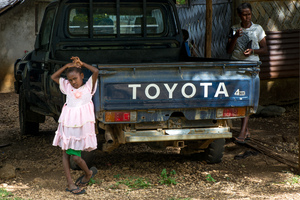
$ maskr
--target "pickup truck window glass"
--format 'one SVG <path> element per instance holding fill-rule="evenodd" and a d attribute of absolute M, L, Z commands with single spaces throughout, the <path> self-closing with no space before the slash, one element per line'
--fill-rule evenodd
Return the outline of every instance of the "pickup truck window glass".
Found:
<path fill-rule="evenodd" d="M 49 9 L 47 13 L 45 15 L 43 23 L 41 28 L 40 37 L 41 35 L 41 40 L 40 47 L 43 49 L 47 49 L 49 44 L 50 36 L 52 28 L 53 22 L 55 11 L 54 7 L 53 9 Z"/>
<path fill-rule="evenodd" d="M 142 32 L 143 26 L 143 12 L 142 8 L 132 8 L 124 7 L 126 8 L 121 8 L 120 18 L 120 22 L 121 34 L 140 34 L 144 32 Z M 160 34 L 164 31 L 164 25 L 163 21 L 162 12 L 159 8 L 151 7 L 147 7 L 146 25 L 147 33 L 151 35 Z"/>
<path fill-rule="evenodd" d="M 116 8 L 108 7 L 99 7 L 93 6 L 93 33 L 94 37 L 99 37 L 113 35 L 117 35 L 117 13 Z M 120 35 L 132 35 L 141 36 L 143 32 L 143 11 L 142 7 L 124 7 L 126 6 L 120 8 Z M 87 37 L 89 28 L 88 15 L 88 8 L 77 7 L 71 9 L 69 13 L 69 33 L 74 36 L 83 36 Z M 162 11 L 159 7 L 147 7 L 147 21 L 146 23 L 147 35 L 152 36 L 158 35 L 162 34 L 165 29 L 164 25 L 164 21 Z"/>
<path fill-rule="evenodd" d="M 73 8 L 75 9 L 71 9 L 69 16 L 69 32 L 73 35 L 87 35 L 88 33 L 88 9 L 86 8 Z"/>

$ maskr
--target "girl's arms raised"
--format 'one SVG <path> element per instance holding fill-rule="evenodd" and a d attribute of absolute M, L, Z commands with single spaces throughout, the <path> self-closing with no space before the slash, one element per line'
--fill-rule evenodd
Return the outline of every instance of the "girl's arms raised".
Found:
<path fill-rule="evenodd" d="M 80 67 L 78 68 L 84 67 L 88 69 L 93 73 L 92 76 L 92 92 L 94 89 L 94 87 L 96 83 L 98 76 L 99 70 L 96 68 L 90 65 L 83 62 L 77 57 L 71 57 L 72 62 L 65 65 L 54 73 L 52 74 L 51 79 L 58 84 L 59 84 L 59 79 L 62 72 L 68 68 L 73 67 Z"/>
<path fill-rule="evenodd" d="M 76 67 L 77 65 L 73 62 L 71 63 L 69 63 L 65 65 L 61 68 L 51 75 L 51 79 L 58 84 L 59 84 L 59 80 L 60 76 L 64 70 L 65 70 L 70 67 Z"/>
<path fill-rule="evenodd" d="M 93 73 L 92 76 L 92 90 L 93 92 L 98 76 L 99 70 L 96 68 L 90 65 L 83 62 L 77 57 L 72 57 L 71 60 L 72 58 L 73 62 L 75 62 L 78 66 L 87 68 L 88 69 Z"/>
<path fill-rule="evenodd" d="M 98 78 L 98 76 L 99 70 L 96 68 L 90 65 L 83 62 L 82 63 L 82 67 L 84 67 L 88 69 L 93 73 L 92 76 L 92 92 L 94 89 L 95 85 Z"/>

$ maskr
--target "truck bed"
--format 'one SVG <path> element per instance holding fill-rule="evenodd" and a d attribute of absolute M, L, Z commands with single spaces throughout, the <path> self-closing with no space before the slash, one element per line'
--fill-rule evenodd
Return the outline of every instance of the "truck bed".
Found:
<path fill-rule="evenodd" d="M 196 109 L 200 109 L 199 112 L 208 112 L 212 118 L 216 117 L 215 108 L 250 107 L 256 110 L 258 104 L 259 92 L 259 63 L 255 62 L 230 61 L 224 62 L 191 62 L 134 64 L 130 65 L 126 64 L 122 65 L 99 65 L 100 72 L 99 79 L 99 105 L 96 106 L 97 111 L 130 110 L 147 110 L 151 109 L 158 110 L 179 110 L 186 113 L 191 112 Z"/>

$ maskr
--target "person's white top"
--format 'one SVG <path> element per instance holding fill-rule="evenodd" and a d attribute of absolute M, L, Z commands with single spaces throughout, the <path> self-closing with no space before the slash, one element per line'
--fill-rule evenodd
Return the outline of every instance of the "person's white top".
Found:
<path fill-rule="evenodd" d="M 244 60 L 259 61 L 260 59 L 258 55 L 256 54 L 248 56 L 244 56 L 243 52 L 247 49 L 250 48 L 255 50 L 260 48 L 259 43 L 266 35 L 265 32 L 261 26 L 257 24 L 252 24 L 250 28 L 242 28 L 241 26 L 240 24 L 237 24 L 231 27 L 233 31 L 231 36 L 235 35 L 236 31 L 241 28 L 243 32 L 242 31 L 242 36 L 238 38 L 233 52 L 231 58 L 235 60 Z"/>

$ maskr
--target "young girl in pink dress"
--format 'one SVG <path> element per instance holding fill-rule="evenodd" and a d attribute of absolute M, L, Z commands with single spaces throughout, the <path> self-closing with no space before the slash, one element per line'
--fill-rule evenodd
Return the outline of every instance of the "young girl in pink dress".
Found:
<path fill-rule="evenodd" d="M 79 188 L 86 186 L 91 178 L 97 173 L 97 169 L 93 166 L 90 170 L 85 162 L 81 157 L 81 151 L 91 151 L 97 149 L 97 141 L 95 131 L 95 121 L 94 106 L 92 101 L 92 97 L 95 92 L 97 85 L 98 69 L 81 61 L 78 57 L 71 57 L 72 62 L 67 64 L 54 73 L 51 77 L 54 82 L 58 83 L 62 93 L 66 95 L 66 102 L 63 107 L 58 121 L 59 123 L 57 131 L 53 141 L 53 145 L 61 147 L 63 151 L 63 165 L 68 185 L 66 191 L 76 194 L 81 194 L 85 193 L 85 189 Z M 77 165 L 83 170 L 85 174 L 77 179 L 78 180 L 74 183 L 71 177 L 70 170 L 70 156 L 74 160 Z M 81 70 L 81 66 L 89 69 L 93 74 L 84 85 L 83 82 L 84 75 Z M 63 71 L 66 71 L 67 79 L 60 77 Z"/>

